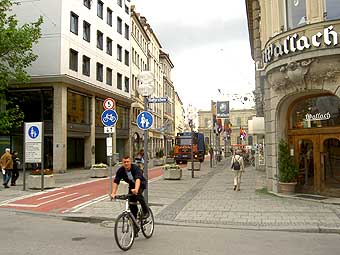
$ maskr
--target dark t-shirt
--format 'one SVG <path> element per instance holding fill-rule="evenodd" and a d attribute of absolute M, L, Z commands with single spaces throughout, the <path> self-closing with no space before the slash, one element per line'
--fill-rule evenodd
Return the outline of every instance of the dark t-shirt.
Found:
<path fill-rule="evenodd" d="M 135 187 L 135 183 L 136 179 L 140 179 L 141 181 L 140 189 L 141 188 L 146 189 L 146 181 L 141 171 L 137 165 L 133 164 L 131 164 L 131 169 L 130 171 L 126 171 L 123 165 L 117 171 L 115 176 L 114 183 L 119 184 L 121 180 L 123 180 L 127 183 L 129 184 L 129 189 L 134 189 Z M 131 176 L 130 174 L 131 172 Z"/>

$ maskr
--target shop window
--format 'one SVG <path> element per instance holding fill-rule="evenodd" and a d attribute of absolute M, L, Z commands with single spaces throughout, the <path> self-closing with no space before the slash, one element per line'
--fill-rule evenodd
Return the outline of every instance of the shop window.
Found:
<path fill-rule="evenodd" d="M 68 123 L 84 124 L 89 123 L 88 116 L 90 115 L 86 112 L 88 108 L 90 107 L 85 105 L 90 103 L 90 101 L 86 96 L 69 91 L 68 90 L 67 97 L 67 119 Z"/>
<path fill-rule="evenodd" d="M 103 105 L 104 100 L 96 99 L 95 108 L 95 125 L 98 126 L 103 126 L 102 122 L 101 121 L 101 115 L 104 110 Z M 120 119 L 120 116 L 119 117 Z"/>
<path fill-rule="evenodd" d="M 326 9 L 325 16 L 325 17 L 327 20 L 340 19 L 340 1 L 338 0 L 326 0 L 326 6 L 325 11 Z"/>
<path fill-rule="evenodd" d="M 288 29 L 292 29 L 306 24 L 306 0 L 286 0 L 286 13 Z"/>
<path fill-rule="evenodd" d="M 336 96 L 323 96 L 319 97 L 315 97 L 300 101 L 296 103 L 292 110 L 290 114 L 290 128 L 296 129 L 309 128 L 314 128 L 329 127 L 340 126 L 340 99 Z"/>
<path fill-rule="evenodd" d="M 129 114 L 129 109 L 118 105 L 117 104 L 116 109 L 117 113 L 119 117 L 117 123 L 116 122 L 116 127 L 120 129 L 128 129 L 129 127 L 129 119 L 130 121 Z"/>

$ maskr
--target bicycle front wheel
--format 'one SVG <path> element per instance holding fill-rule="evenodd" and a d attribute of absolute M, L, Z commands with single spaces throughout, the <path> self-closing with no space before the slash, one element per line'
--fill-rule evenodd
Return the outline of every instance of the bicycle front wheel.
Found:
<path fill-rule="evenodd" d="M 151 209 L 149 207 L 149 217 L 145 219 L 143 219 L 143 213 L 141 213 L 141 220 L 140 218 L 141 225 L 141 229 L 143 234 L 147 239 L 151 237 L 153 235 L 154 229 L 154 217 Z"/>
<path fill-rule="evenodd" d="M 119 248 L 125 251 L 129 250 L 132 246 L 134 241 L 134 236 L 135 234 L 133 222 L 130 216 L 126 213 L 121 213 L 117 218 L 115 222 L 114 232 L 115 240 Z"/>

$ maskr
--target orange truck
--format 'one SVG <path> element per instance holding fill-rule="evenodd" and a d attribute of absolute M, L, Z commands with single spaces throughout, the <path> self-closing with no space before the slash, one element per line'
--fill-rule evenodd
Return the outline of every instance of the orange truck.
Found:
<path fill-rule="evenodd" d="M 175 138 L 174 154 L 174 158 L 177 164 L 181 163 L 186 163 L 191 160 L 191 147 L 193 148 L 193 152 L 194 160 L 198 160 L 201 162 L 205 161 L 204 160 L 205 152 L 204 135 L 201 133 L 193 132 L 193 138 L 191 132 L 183 132 L 181 133 L 177 133 L 177 135 Z"/>

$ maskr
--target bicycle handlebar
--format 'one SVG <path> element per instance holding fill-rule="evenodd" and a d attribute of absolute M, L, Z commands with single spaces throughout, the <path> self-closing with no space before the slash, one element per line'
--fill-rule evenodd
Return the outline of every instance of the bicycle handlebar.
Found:
<path fill-rule="evenodd" d="M 113 198 L 120 200 L 125 200 L 132 196 L 132 194 L 125 194 L 123 195 L 117 195 Z"/>

